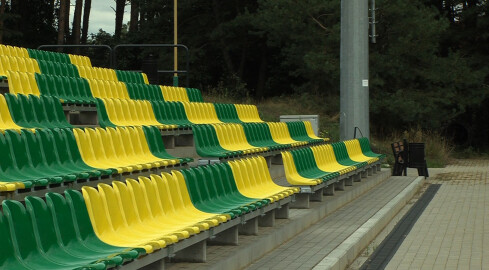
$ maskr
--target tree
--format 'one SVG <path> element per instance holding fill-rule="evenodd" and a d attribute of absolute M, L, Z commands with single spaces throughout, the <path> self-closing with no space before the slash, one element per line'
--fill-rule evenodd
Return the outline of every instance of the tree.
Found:
<path fill-rule="evenodd" d="M 119 40 L 121 38 L 121 34 L 123 21 L 124 11 L 126 3 L 126 0 L 116 0 L 116 6 L 115 13 L 116 11 L 115 26 L 115 30 L 114 35 L 115 39 Z"/>
<path fill-rule="evenodd" d="M 91 7 L 91 0 L 85 0 L 84 6 L 83 17 L 83 24 L 82 29 L 81 42 L 82 44 L 86 44 L 87 42 L 88 32 L 89 22 Z"/>
<path fill-rule="evenodd" d="M 385 0 L 377 2 L 382 9 L 378 13 L 379 24 L 377 28 L 379 36 L 375 45 L 371 45 L 370 61 L 371 69 L 370 75 L 371 81 L 371 100 L 372 120 L 379 123 L 376 128 L 384 130 L 392 130 L 415 125 L 428 129 L 443 130 L 457 117 L 466 112 L 467 108 L 485 99 L 486 93 L 481 91 L 483 76 L 481 70 L 473 70 L 470 66 L 470 60 L 464 57 L 462 53 L 450 50 L 443 53 L 442 41 L 450 26 L 450 19 L 443 18 L 437 10 L 426 6 L 420 1 Z"/>
<path fill-rule="evenodd" d="M 59 3 L 60 8 L 59 9 L 58 27 L 57 44 L 59 45 L 63 45 L 65 41 L 65 31 L 69 16 L 69 8 L 67 11 L 67 6 L 64 2 L 69 2 L 69 0 L 60 0 Z"/>
<path fill-rule="evenodd" d="M 139 20 L 139 0 L 131 0 L 131 8 L 130 17 L 129 32 L 131 32 L 133 33 L 138 31 L 139 27 L 138 28 Z"/>
<path fill-rule="evenodd" d="M 83 4 L 83 0 L 76 0 L 75 5 L 73 20 L 72 37 L 72 43 L 76 45 L 80 44 L 81 26 L 82 8 Z"/>
<path fill-rule="evenodd" d="M 3 44 L 3 36 L 4 20 L 5 12 L 6 0 L 1 0 L 0 5 L 1 5 L 0 8 L 0 44 Z"/>

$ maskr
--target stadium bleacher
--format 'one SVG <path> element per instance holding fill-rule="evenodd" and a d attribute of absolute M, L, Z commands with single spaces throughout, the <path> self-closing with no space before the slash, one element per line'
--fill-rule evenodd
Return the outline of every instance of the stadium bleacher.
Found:
<path fill-rule="evenodd" d="M 328 138 L 316 137 L 309 121 L 287 122 L 264 122 L 255 105 L 209 103 L 204 101 L 199 89 L 149 84 L 145 73 L 92 67 L 89 57 L 0 45 L 0 76 L 8 82 L 9 92 L 0 96 L 0 199 L 2 206 L 0 213 L 0 269 L 103 269 L 133 265 L 135 269 L 169 257 L 195 261 L 204 260 L 194 250 L 185 252 L 190 247 L 205 246 L 207 242 L 238 244 L 238 233 L 256 234 L 259 218 L 287 218 L 289 207 L 307 208 L 309 201 L 338 184 L 345 184 L 379 171 L 383 155 L 374 153 L 367 138 L 330 143 Z M 85 126 L 71 122 L 64 106 L 76 111 L 88 107 L 96 110 L 97 125 Z M 181 154 L 178 141 L 190 132 L 191 137 L 192 155 Z M 280 177 L 272 173 L 271 166 L 280 166 Z M 170 136 L 175 140 L 169 147 L 164 136 Z M 201 160 L 210 161 L 202 166 Z"/>

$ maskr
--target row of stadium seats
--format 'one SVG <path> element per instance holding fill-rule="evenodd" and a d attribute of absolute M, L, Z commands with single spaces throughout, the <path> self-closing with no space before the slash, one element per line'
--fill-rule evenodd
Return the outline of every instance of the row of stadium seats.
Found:
<path fill-rule="evenodd" d="M 196 102 L 203 102 L 202 96 L 199 90 L 194 88 L 188 88 L 158 85 L 154 85 L 131 83 L 126 83 L 128 95 L 131 99 L 141 100 L 160 101 L 173 101 Z M 111 98 L 108 95 L 104 97 Z"/>
<path fill-rule="evenodd" d="M 0 136 L 0 147 L 2 154 L 0 166 L 1 170 L 0 191 L 10 191 L 48 185 L 85 179 L 97 178 L 102 176 L 160 168 L 191 162 L 192 158 L 175 158 L 166 152 L 159 130 L 153 127 L 136 128 L 103 128 L 69 129 L 37 129 L 33 131 L 23 129 L 19 132 L 12 130 L 6 130 Z"/>
<path fill-rule="evenodd" d="M 97 109 L 99 113 L 99 124 L 104 127 L 108 126 L 153 125 L 169 125 L 169 127 L 163 127 L 163 129 L 182 128 L 187 128 L 195 124 L 214 124 L 227 123 L 220 120 L 226 119 L 220 116 L 214 108 L 219 104 L 205 103 L 183 102 L 150 102 L 146 100 L 110 99 L 97 99 Z M 263 122 L 259 117 L 256 106 L 252 105 L 247 105 L 243 106 L 236 104 L 228 104 L 234 107 L 236 111 L 240 112 L 237 118 L 230 123 Z M 142 113 L 130 108 L 143 107 Z"/>
<path fill-rule="evenodd" d="M 238 156 L 245 154 L 259 153 L 269 151 L 283 150 L 292 147 L 301 146 L 311 144 L 322 143 L 328 140 L 319 138 L 308 132 L 306 127 L 310 127 L 310 122 L 287 123 L 283 122 L 269 122 L 265 123 L 222 124 L 212 124 L 196 125 L 192 127 L 194 135 L 194 141 L 197 153 L 203 157 L 211 157 L 226 158 Z M 294 138 L 299 138 L 302 140 L 295 140 L 291 135 L 290 129 L 294 129 L 294 134 L 301 134 L 301 136 Z"/>
<path fill-rule="evenodd" d="M 33 58 L 37 60 L 41 60 L 62 63 L 71 64 L 75 65 L 80 66 L 92 67 L 92 65 L 89 57 L 85 56 L 69 54 L 60 53 L 48 51 L 39 50 L 31 49 L 27 49 L 30 58 Z"/>
<path fill-rule="evenodd" d="M 94 98 L 104 98 L 145 99 L 139 97 L 137 93 L 142 92 L 147 89 L 160 94 L 154 96 L 154 101 L 173 101 L 202 102 L 202 98 L 199 89 L 168 86 L 149 85 L 145 84 L 126 83 L 117 81 L 79 78 L 74 77 L 50 75 L 35 73 L 7 71 L 9 82 L 10 93 L 17 94 L 22 94 L 45 95 L 54 96 L 62 100 L 66 103 L 83 104 L 95 104 Z"/>
<path fill-rule="evenodd" d="M 23 128 L 72 128 L 73 126 L 67 121 L 60 103 L 58 99 L 47 96 L 31 96 L 5 94 L 5 96 L 0 94 L 0 131 L 3 132 L 8 129 L 20 131 Z"/>
<path fill-rule="evenodd" d="M 112 69 L 88 66 L 89 65 L 80 65 L 63 62 L 56 62 L 48 60 L 43 60 L 46 58 L 30 58 L 7 55 L 0 55 L 0 76 L 8 77 L 7 71 L 35 73 L 40 73 L 48 75 L 66 76 L 78 78 L 95 79 L 118 81 L 129 83 L 148 84 L 148 80 L 146 74 L 137 72 L 117 70 Z M 86 60 L 76 60 L 74 61 L 82 62 Z"/>
<path fill-rule="evenodd" d="M 62 63 L 73 64 L 83 66 L 91 66 L 91 62 L 89 58 L 85 56 L 61 53 L 24 48 L 7 45 L 0 44 L 0 55 L 14 56 L 18 57 L 27 58 L 33 58 L 33 59 L 49 61 Z"/>
<path fill-rule="evenodd" d="M 84 187 L 81 192 L 67 189 L 64 194 L 50 193 L 46 194 L 45 199 L 30 196 L 25 199 L 25 206 L 18 201 L 8 200 L 3 201 L 0 216 L 0 266 L 15 269 L 104 269 L 118 266 L 183 240 L 191 236 L 221 225 L 231 219 L 239 217 L 297 193 L 299 189 L 278 186 L 272 181 L 263 156 L 222 164 L 152 175 L 148 177 L 139 177 L 138 180 L 127 179 L 126 183 L 115 181 L 111 185 L 99 184 L 97 189 L 90 187 Z"/>
<path fill-rule="evenodd" d="M 203 140 L 207 142 L 214 141 L 220 145 L 225 152 L 231 151 L 236 155 L 246 154 L 271 150 L 284 149 L 309 143 L 319 143 L 325 140 L 314 136 L 309 122 L 269 123 L 256 126 L 261 127 L 262 131 L 258 133 L 252 125 L 238 124 L 217 124 L 207 128 L 214 131 Z M 10 129 L 19 131 L 24 128 L 74 128 L 66 120 L 60 103 L 56 98 L 45 96 L 31 96 L 5 94 L 0 96 L 0 130 L 3 132 Z M 104 101 L 109 104 L 108 109 L 99 113 L 100 124 L 105 127 L 126 126 L 154 126 L 162 130 L 169 130 L 179 127 L 175 124 L 163 124 L 158 121 L 152 111 L 150 102 L 120 99 L 111 99 Z M 197 138 L 203 137 L 196 126 Z M 206 144 L 195 144 L 199 147 L 207 148 Z M 99 108 L 106 107 L 102 103 Z M 174 101 L 169 104 L 179 104 Z M 262 134 L 266 134 L 264 140 Z"/>
<path fill-rule="evenodd" d="M 367 138 L 351 140 L 324 145 L 313 146 L 309 148 L 305 148 L 282 152 L 282 156 L 287 180 L 291 185 L 316 185 L 335 178 L 341 175 L 354 171 L 367 165 L 376 162 L 381 159 L 385 158 L 385 155 L 376 154 L 371 151 L 369 142 Z"/>

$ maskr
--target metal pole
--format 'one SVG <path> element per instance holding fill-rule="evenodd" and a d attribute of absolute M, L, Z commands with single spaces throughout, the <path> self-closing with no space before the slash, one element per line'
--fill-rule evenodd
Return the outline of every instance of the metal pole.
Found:
<path fill-rule="evenodd" d="M 178 32 L 177 34 L 178 26 L 177 28 L 178 23 L 177 6 L 177 0 L 174 0 L 174 45 L 177 45 L 178 43 Z M 178 48 L 176 47 L 174 47 L 174 70 L 177 71 L 178 69 Z M 173 84 L 174 86 L 178 86 L 178 73 L 175 72 L 174 75 L 173 80 Z"/>
<path fill-rule="evenodd" d="M 376 43 L 376 23 L 377 25 L 376 18 L 376 11 L 375 0 L 371 0 L 371 23 L 370 21 L 371 27 L 371 41 L 372 43 Z"/>
<path fill-rule="evenodd" d="M 355 127 L 359 128 L 365 137 L 369 137 L 370 132 L 369 127 L 369 95 L 368 46 L 368 0 L 341 0 L 341 34 L 340 57 L 340 139 L 345 140 L 353 138 Z"/>

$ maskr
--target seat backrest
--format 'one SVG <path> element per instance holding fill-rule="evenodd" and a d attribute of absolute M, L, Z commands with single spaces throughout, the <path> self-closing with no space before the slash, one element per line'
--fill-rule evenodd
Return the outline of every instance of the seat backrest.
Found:
<path fill-rule="evenodd" d="M 25 208 L 20 202 L 11 200 L 4 200 L 2 203 L 2 207 L 5 214 L 6 219 L 9 226 L 13 244 L 15 248 L 17 254 L 21 259 L 26 259 L 33 254 L 37 253 L 36 237 L 34 231 L 32 227 L 32 221 Z"/>

